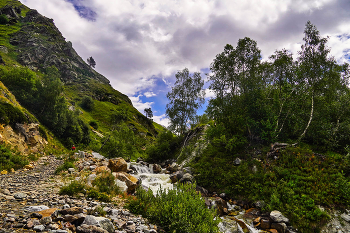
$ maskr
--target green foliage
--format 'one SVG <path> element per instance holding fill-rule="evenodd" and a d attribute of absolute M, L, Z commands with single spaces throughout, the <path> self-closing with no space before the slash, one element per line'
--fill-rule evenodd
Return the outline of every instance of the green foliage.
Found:
<path fill-rule="evenodd" d="M 205 93 L 203 89 L 204 82 L 201 78 L 200 73 L 195 72 L 192 76 L 189 74 L 189 70 L 186 68 L 180 72 L 179 70 L 175 76 L 176 80 L 175 85 L 169 93 L 168 91 L 167 98 L 171 101 L 166 107 L 166 113 L 169 118 L 171 122 L 170 127 L 173 131 L 182 135 L 186 132 L 189 127 L 189 122 L 194 120 L 195 115 L 197 109 L 204 103 L 205 99 L 204 100 Z"/>
<path fill-rule="evenodd" d="M 9 23 L 9 20 L 7 16 L 3 14 L 1 15 L 0 16 L 0 24 L 4 24 L 2 25 L 7 24 Z"/>
<path fill-rule="evenodd" d="M 98 125 L 97 121 L 93 120 L 89 122 L 89 125 L 95 129 L 96 131 L 98 129 Z"/>
<path fill-rule="evenodd" d="M 13 128 L 15 128 L 16 123 L 21 123 L 28 122 L 28 120 L 24 113 L 18 108 L 8 103 L 0 102 L 0 123 L 7 125 L 8 124 Z"/>
<path fill-rule="evenodd" d="M 174 158 L 177 151 L 180 146 L 181 138 L 183 137 L 179 137 L 175 135 L 170 131 L 166 130 L 163 130 L 158 136 L 154 144 L 150 145 L 146 150 L 146 153 L 148 157 L 147 160 L 151 162 L 158 162 Z"/>
<path fill-rule="evenodd" d="M 29 163 L 27 159 L 22 156 L 18 153 L 13 153 L 11 150 L 4 146 L 5 145 L 0 144 L 0 171 L 5 170 L 9 171 L 12 169 L 10 168 L 17 169 L 21 168 Z"/>
<path fill-rule="evenodd" d="M 62 171 L 66 171 L 70 168 L 75 168 L 74 162 L 70 160 L 65 160 L 63 164 L 56 168 L 58 169 L 55 170 L 55 174 L 59 174 Z"/>
<path fill-rule="evenodd" d="M 115 181 L 115 177 L 111 174 L 113 173 L 105 171 L 96 177 L 96 178 L 92 183 L 92 185 L 96 187 L 99 192 L 106 193 L 110 195 L 116 195 L 121 193 L 121 192 L 119 188 L 116 184 Z"/>
<path fill-rule="evenodd" d="M 81 101 L 81 107 L 87 111 L 92 111 L 94 107 L 94 102 L 92 98 L 93 97 L 88 96 L 84 96 Z"/>
<path fill-rule="evenodd" d="M 82 183 L 78 181 L 74 180 L 69 184 L 60 188 L 59 194 L 62 195 L 66 195 L 73 196 L 79 193 L 87 194 L 86 193 L 86 186 Z"/>
<path fill-rule="evenodd" d="M 138 152 L 137 148 L 140 148 L 143 143 L 142 142 L 139 138 L 135 136 L 134 132 L 125 124 L 120 124 L 122 125 L 117 126 L 116 130 L 110 133 L 109 137 L 105 140 L 103 147 L 101 149 L 101 153 L 109 158 L 119 157 L 128 158 L 133 158 L 138 156 L 135 156 Z"/>
<path fill-rule="evenodd" d="M 150 220 L 164 227 L 166 231 L 173 232 L 218 232 L 218 227 L 219 219 L 214 220 L 215 212 L 206 207 L 204 201 L 195 189 L 195 185 L 186 184 L 184 185 L 180 185 L 173 190 L 159 191 L 154 197 L 151 189 L 147 192 L 141 188 L 138 189 L 136 195 L 137 199 L 131 200 L 127 206 L 133 213 L 141 214 Z"/>

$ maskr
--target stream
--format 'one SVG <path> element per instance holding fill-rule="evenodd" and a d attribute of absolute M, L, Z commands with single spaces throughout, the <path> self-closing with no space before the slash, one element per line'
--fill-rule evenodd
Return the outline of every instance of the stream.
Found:
<path fill-rule="evenodd" d="M 132 163 L 128 163 L 128 169 L 131 169 L 135 171 L 135 173 L 131 175 L 141 180 L 141 185 L 147 189 L 151 189 L 153 193 L 157 193 L 158 190 L 161 189 L 169 190 L 175 188 L 171 182 L 169 174 L 159 174 L 153 173 L 153 163 L 148 166 L 133 162 L 130 162 Z M 253 222 L 242 218 L 246 210 L 241 209 L 238 215 L 234 216 L 225 216 L 221 217 L 222 221 L 218 226 L 221 233 L 258 233 L 259 231 L 253 228 Z M 125 183 L 118 180 L 117 183 L 122 189 L 127 189 Z M 233 211 L 236 207 L 227 203 L 229 211 Z M 212 205 L 216 207 L 215 200 L 211 199 Z"/>

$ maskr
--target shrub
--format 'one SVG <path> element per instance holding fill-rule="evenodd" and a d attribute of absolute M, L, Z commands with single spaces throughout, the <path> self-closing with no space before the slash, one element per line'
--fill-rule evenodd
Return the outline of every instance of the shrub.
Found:
<path fill-rule="evenodd" d="M 94 102 L 92 98 L 93 97 L 88 96 L 84 96 L 82 99 L 81 103 L 81 107 L 87 111 L 92 111 L 94 108 Z"/>
<path fill-rule="evenodd" d="M 148 155 L 148 160 L 151 162 L 156 162 L 163 161 L 165 160 L 174 158 L 179 146 L 180 146 L 181 138 L 176 136 L 170 131 L 162 131 L 158 136 L 158 137 L 154 145 L 149 146 L 146 150 L 146 154 Z"/>
<path fill-rule="evenodd" d="M 4 24 L 2 25 L 9 23 L 9 20 L 7 16 L 3 14 L 1 15 L 0 16 L 0 24 Z"/>
<path fill-rule="evenodd" d="M 86 186 L 80 182 L 74 180 L 69 184 L 66 186 L 62 186 L 59 192 L 60 195 L 65 195 L 74 196 L 76 194 L 81 193 L 86 194 Z"/>
<path fill-rule="evenodd" d="M 98 125 L 97 121 L 92 120 L 92 121 L 89 122 L 90 127 L 91 125 L 96 131 L 98 129 Z"/>
<path fill-rule="evenodd" d="M 220 220 L 219 218 L 215 218 L 215 214 L 214 210 L 208 209 L 205 205 L 204 201 L 199 194 L 196 194 L 195 185 L 189 184 L 185 184 L 183 185 L 179 185 L 176 189 L 164 191 L 158 191 L 157 195 L 154 197 L 151 189 L 147 192 L 141 188 L 138 189 L 136 195 L 138 199 L 131 200 L 127 206 L 131 210 L 143 215 L 152 221 L 164 227 L 166 231 L 182 233 L 189 232 L 218 232 L 218 224 Z"/>
<path fill-rule="evenodd" d="M 74 161 L 75 160 L 71 159 L 67 158 L 69 159 L 65 160 L 63 164 L 56 168 L 58 169 L 55 170 L 55 174 L 59 174 L 62 171 L 66 171 L 70 168 L 75 168 Z"/>
<path fill-rule="evenodd" d="M 106 193 L 112 195 L 114 194 L 115 195 L 120 193 L 120 189 L 119 188 L 116 184 L 115 182 L 115 178 L 112 174 L 111 172 L 103 171 L 91 184 L 97 188 L 99 192 Z"/>
<path fill-rule="evenodd" d="M 9 149 L 4 146 L 0 144 L 0 171 L 5 170 L 11 171 L 10 170 L 12 169 L 10 168 L 17 169 L 21 168 L 29 163 L 27 159 L 23 158 L 19 153 L 16 154 L 11 152 Z"/>

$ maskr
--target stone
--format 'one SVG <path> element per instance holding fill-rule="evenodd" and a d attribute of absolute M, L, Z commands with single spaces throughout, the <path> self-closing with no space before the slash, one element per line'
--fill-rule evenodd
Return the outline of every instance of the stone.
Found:
<path fill-rule="evenodd" d="M 349 222 L 350 222 L 350 216 L 347 214 L 343 213 L 342 215 L 341 213 L 341 217 L 344 221 Z"/>
<path fill-rule="evenodd" d="M 8 52 L 8 48 L 5 46 L 1 45 L 0 48 L 0 52 L 7 54 Z"/>
<path fill-rule="evenodd" d="M 51 209 L 46 209 L 41 211 L 35 212 L 38 214 L 42 215 L 43 219 L 45 217 L 51 217 L 51 215 L 55 213 L 56 210 L 58 210 L 58 208 L 49 208 Z"/>
<path fill-rule="evenodd" d="M 70 173 L 74 173 L 75 171 L 75 169 L 73 168 L 68 168 L 68 172 Z"/>
<path fill-rule="evenodd" d="M 277 233 L 285 233 L 287 229 L 287 227 L 285 223 L 271 223 L 271 228 L 275 229 L 279 232 Z"/>
<path fill-rule="evenodd" d="M 81 207 L 70 207 L 72 208 L 64 209 L 63 209 L 59 211 L 62 215 L 66 215 L 68 214 L 72 215 L 76 214 L 83 213 L 83 208 Z"/>
<path fill-rule="evenodd" d="M 24 193 L 22 192 L 18 192 L 13 195 L 16 199 L 23 199 L 27 197 L 28 196 Z"/>
<path fill-rule="evenodd" d="M 270 228 L 271 227 L 271 223 L 269 219 L 262 218 L 261 220 L 260 218 L 260 227 L 265 230 Z"/>
<path fill-rule="evenodd" d="M 139 182 L 137 178 L 127 173 L 123 172 L 118 172 L 114 174 L 117 179 L 122 181 L 125 182 L 126 186 L 128 187 L 127 192 L 130 193 L 134 193 L 136 189 L 139 184 Z"/>
<path fill-rule="evenodd" d="M 27 208 L 28 212 L 37 212 L 48 209 L 50 208 L 44 205 L 39 205 L 41 206 L 30 206 Z"/>
<path fill-rule="evenodd" d="M 33 231 L 34 230 L 38 232 L 43 232 L 45 230 L 45 226 L 41 225 L 37 225 L 33 227 Z"/>
<path fill-rule="evenodd" d="M 221 216 L 225 214 L 228 214 L 227 207 L 227 202 L 223 199 L 219 197 L 216 197 L 215 202 L 215 203 L 217 207 L 217 211 L 218 211 L 217 213 Z"/>
<path fill-rule="evenodd" d="M 119 219 L 114 219 L 113 221 L 118 228 L 125 228 L 127 223 L 126 222 Z"/>
<path fill-rule="evenodd" d="M 89 225 L 83 224 L 77 227 L 77 233 L 108 233 L 108 231 L 107 231 L 102 228 L 98 227 L 94 225 Z"/>
<path fill-rule="evenodd" d="M 234 160 L 234 165 L 240 165 L 241 163 L 241 159 L 237 158 Z"/>
<path fill-rule="evenodd" d="M 97 225 L 98 223 L 98 222 L 95 218 L 95 217 L 91 215 L 87 215 L 84 220 L 82 224 L 89 225 Z"/>
<path fill-rule="evenodd" d="M 182 183 L 193 183 L 194 179 L 194 177 L 189 173 L 185 173 L 187 174 L 184 174 L 182 178 L 181 178 L 179 182 Z"/>
<path fill-rule="evenodd" d="M 98 166 L 100 167 L 96 167 L 95 171 L 97 175 L 98 174 L 102 172 L 107 171 L 109 172 L 111 170 L 106 166 Z"/>
<path fill-rule="evenodd" d="M 127 172 L 127 164 L 125 160 L 122 158 L 121 157 L 117 158 L 109 159 L 108 168 L 110 168 L 112 172 Z"/>
<path fill-rule="evenodd" d="M 48 225 L 48 224 L 52 223 L 52 218 L 50 217 L 43 217 L 40 221 L 40 223 L 44 225 Z"/>
<path fill-rule="evenodd" d="M 8 174 L 7 170 L 3 170 L 2 172 L 1 170 L 1 175 L 5 175 Z"/>
<path fill-rule="evenodd" d="M 42 214 L 34 212 L 32 213 L 31 213 L 30 217 L 35 218 L 41 219 L 43 217 Z"/>
<path fill-rule="evenodd" d="M 284 216 L 283 215 L 282 213 L 276 210 L 272 211 L 270 214 L 270 218 L 271 218 L 273 222 L 282 223 L 280 222 L 288 223 L 289 221 L 289 219 Z"/>
<path fill-rule="evenodd" d="M 34 168 L 33 164 L 27 164 L 29 165 L 25 165 L 24 168 L 29 170 L 33 170 Z"/>
<path fill-rule="evenodd" d="M 99 226 L 105 230 L 110 233 L 114 233 L 115 231 L 115 229 L 112 222 L 108 219 L 103 217 L 96 217 L 96 219 L 98 222 Z"/>
<path fill-rule="evenodd" d="M 178 171 L 180 167 L 177 163 L 173 162 L 175 163 L 173 163 L 167 167 L 167 170 L 171 172 L 171 173 L 174 172 Z"/>
<path fill-rule="evenodd" d="M 153 164 L 153 173 L 160 173 L 162 170 L 161 166 L 158 164 Z"/>

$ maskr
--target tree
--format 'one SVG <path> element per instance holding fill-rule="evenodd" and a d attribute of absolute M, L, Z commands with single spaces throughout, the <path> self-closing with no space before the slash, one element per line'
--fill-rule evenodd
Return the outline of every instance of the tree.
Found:
<path fill-rule="evenodd" d="M 96 64 L 95 59 L 94 61 L 93 57 L 89 57 L 87 60 L 88 63 L 90 67 L 91 67 L 95 68 Z"/>
<path fill-rule="evenodd" d="M 204 99 L 205 93 L 203 89 L 204 82 L 201 78 L 200 73 L 195 72 L 192 76 L 189 74 L 189 70 L 186 68 L 180 72 L 179 70 L 175 76 L 176 80 L 175 85 L 169 93 L 168 91 L 167 98 L 171 101 L 166 107 L 166 113 L 170 120 L 170 129 L 179 134 L 182 135 L 185 133 L 188 127 L 195 116 L 198 108 L 204 103 Z"/>
<path fill-rule="evenodd" d="M 153 117 L 153 113 L 151 109 L 152 108 L 145 108 L 144 111 L 146 115 L 147 118 L 151 119 Z"/>

